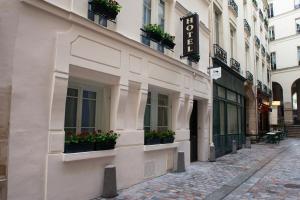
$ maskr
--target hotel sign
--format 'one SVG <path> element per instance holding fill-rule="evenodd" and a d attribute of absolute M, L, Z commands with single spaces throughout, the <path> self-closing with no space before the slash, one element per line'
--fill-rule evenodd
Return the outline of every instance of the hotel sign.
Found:
<path fill-rule="evenodd" d="M 198 14 L 194 14 L 181 18 L 181 19 L 183 22 L 183 53 L 182 57 L 184 57 L 195 54 L 199 54 L 199 18 Z"/>

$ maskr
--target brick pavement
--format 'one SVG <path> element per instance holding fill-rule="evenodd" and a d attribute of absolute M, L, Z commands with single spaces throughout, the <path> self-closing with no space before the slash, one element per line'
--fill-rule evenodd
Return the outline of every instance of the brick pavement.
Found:
<path fill-rule="evenodd" d="M 119 196 L 113 199 L 120 200 L 138 200 L 142 199 L 149 200 L 160 200 L 183 199 L 181 200 L 203 199 L 213 192 L 221 188 L 225 184 L 244 173 L 250 169 L 281 151 L 295 141 L 293 140 L 284 140 L 278 145 L 275 144 L 253 145 L 251 149 L 240 149 L 237 154 L 229 154 L 218 159 L 217 162 L 212 163 L 208 162 L 198 162 L 194 163 L 189 167 L 187 168 L 187 172 L 181 173 L 169 173 L 160 177 L 152 179 L 123 190 L 119 192 Z M 242 194 L 236 194 L 240 196 Z M 100 200 L 100 198 L 94 200 Z M 249 198 L 245 196 L 246 199 Z"/>

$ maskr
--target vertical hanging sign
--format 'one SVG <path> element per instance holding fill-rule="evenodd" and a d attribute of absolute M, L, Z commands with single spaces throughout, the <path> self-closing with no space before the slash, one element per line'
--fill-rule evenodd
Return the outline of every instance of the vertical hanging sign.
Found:
<path fill-rule="evenodd" d="M 182 57 L 185 57 L 191 55 L 199 54 L 199 18 L 198 14 L 194 14 L 181 18 L 181 19 L 183 22 L 183 53 Z"/>

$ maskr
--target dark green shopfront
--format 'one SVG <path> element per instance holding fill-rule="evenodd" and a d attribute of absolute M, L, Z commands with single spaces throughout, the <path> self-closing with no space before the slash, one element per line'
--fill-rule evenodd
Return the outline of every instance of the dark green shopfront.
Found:
<path fill-rule="evenodd" d="M 245 78 L 240 75 L 239 71 L 233 69 L 217 59 L 213 59 L 214 63 L 214 67 L 221 67 L 222 77 L 214 81 L 213 88 L 213 140 L 217 157 L 224 155 L 232 151 L 232 141 L 235 140 L 239 149 L 245 142 L 245 93 L 244 84 Z"/>

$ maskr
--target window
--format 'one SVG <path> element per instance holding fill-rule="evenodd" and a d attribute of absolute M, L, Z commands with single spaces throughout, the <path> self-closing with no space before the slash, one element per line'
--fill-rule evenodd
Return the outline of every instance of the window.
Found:
<path fill-rule="evenodd" d="M 143 3 L 143 26 L 147 25 L 151 23 L 151 0 L 144 0 Z M 150 46 L 150 39 L 146 38 L 147 37 L 142 37 L 142 43 L 146 45 Z"/>
<path fill-rule="evenodd" d="M 144 119 L 144 130 L 147 131 L 154 130 L 161 131 L 168 130 L 170 125 L 170 120 L 171 120 L 170 116 L 171 112 L 170 105 L 170 100 L 168 95 L 159 93 L 155 91 L 152 91 L 148 93 L 147 102 L 145 110 Z"/>
<path fill-rule="evenodd" d="M 300 8 L 300 0 L 295 0 L 295 9 Z"/>
<path fill-rule="evenodd" d="M 246 43 L 245 47 L 246 45 L 245 50 L 245 58 L 246 64 L 246 68 L 249 67 L 249 59 L 250 61 L 249 56 L 249 47 Z"/>
<path fill-rule="evenodd" d="M 270 3 L 268 6 L 268 16 L 269 18 L 274 17 L 273 7 L 273 3 Z"/>
<path fill-rule="evenodd" d="M 164 32 L 165 26 L 165 4 L 164 0 L 159 0 L 158 11 L 158 24 Z M 164 52 L 164 49 L 162 45 L 158 45 L 158 50 L 162 52 Z"/>
<path fill-rule="evenodd" d="M 269 35 L 270 41 L 276 40 L 275 39 L 275 35 L 274 26 L 270 26 L 272 27 L 269 27 Z"/>
<path fill-rule="evenodd" d="M 296 19 L 295 23 L 296 21 L 296 33 L 300 34 L 300 18 L 299 18 L 297 19 Z"/>
<path fill-rule="evenodd" d="M 230 48 L 231 58 L 234 58 L 235 56 L 235 50 L 236 46 L 235 41 L 235 30 L 232 28 L 230 28 Z"/>
<path fill-rule="evenodd" d="M 109 98 L 108 92 L 103 89 L 97 89 L 89 87 L 74 87 L 72 86 L 68 88 L 67 93 L 65 112 L 65 133 L 78 133 L 87 132 L 91 133 L 98 129 L 108 130 L 108 124 L 106 121 L 109 117 L 104 115 L 109 113 L 108 96 Z"/>
<path fill-rule="evenodd" d="M 238 128 L 238 114 L 237 107 L 236 105 L 228 104 L 227 107 L 227 120 L 228 120 L 227 124 L 228 130 L 228 134 L 237 134 L 239 133 Z"/>
<path fill-rule="evenodd" d="M 107 20 L 104 16 L 98 15 L 92 12 L 91 8 L 91 4 L 88 4 L 88 19 L 89 19 L 100 25 L 107 27 Z M 89 0 L 90 3 L 93 0 Z"/>
<path fill-rule="evenodd" d="M 300 46 L 297 47 L 298 59 L 298 64 L 300 67 Z"/>
<path fill-rule="evenodd" d="M 214 19 L 215 25 L 215 42 L 216 44 L 220 44 L 220 37 L 219 39 L 220 35 L 220 16 L 216 11 L 215 13 L 215 21 Z"/>
<path fill-rule="evenodd" d="M 276 53 L 275 52 L 271 52 L 270 57 L 271 55 L 271 68 L 272 70 L 276 70 Z"/>

